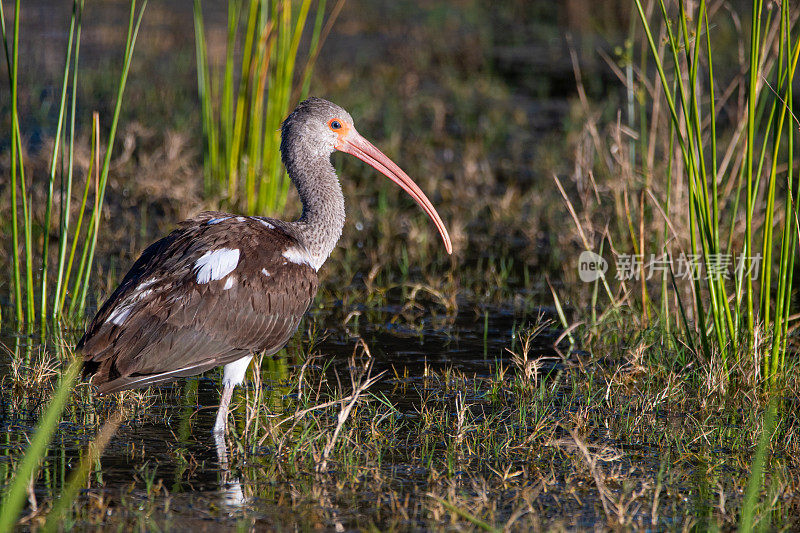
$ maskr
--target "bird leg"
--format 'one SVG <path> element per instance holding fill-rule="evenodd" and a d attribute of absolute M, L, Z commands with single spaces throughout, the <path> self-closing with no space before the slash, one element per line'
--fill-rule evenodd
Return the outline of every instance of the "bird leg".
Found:
<path fill-rule="evenodd" d="M 221 396 L 215 424 L 213 430 L 214 437 L 216 445 L 219 463 L 223 471 L 227 471 L 228 465 L 228 456 L 226 443 L 225 439 L 227 432 L 228 413 L 233 391 L 236 385 L 242 383 L 247 367 L 252 359 L 252 355 L 248 355 L 225 365 L 222 379 L 223 389 Z"/>
<path fill-rule="evenodd" d="M 213 430 L 214 434 L 224 436 L 227 432 L 227 422 L 229 407 L 235 385 L 229 381 L 225 379 L 215 424 Z"/>
<path fill-rule="evenodd" d="M 226 483 L 229 468 L 228 457 L 228 452 L 224 433 L 219 433 L 215 432 L 213 435 L 214 437 L 216 450 L 218 461 L 222 475 L 222 481 Z"/>

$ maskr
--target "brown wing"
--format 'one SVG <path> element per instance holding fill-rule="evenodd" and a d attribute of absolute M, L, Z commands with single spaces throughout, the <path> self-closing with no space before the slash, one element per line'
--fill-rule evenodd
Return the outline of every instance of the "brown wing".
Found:
<path fill-rule="evenodd" d="M 134 264 L 120 285 L 97 313 L 77 347 L 84 356 L 84 373 L 92 376 L 101 393 L 140 387 L 181 376 L 195 375 L 214 367 L 228 363 L 254 352 L 274 353 L 284 346 L 294 332 L 316 293 L 318 285 L 317 273 L 308 264 L 292 261 L 283 255 L 287 250 L 304 252 L 302 245 L 277 221 L 209 212 L 184 222 L 171 234 L 148 247 Z"/>

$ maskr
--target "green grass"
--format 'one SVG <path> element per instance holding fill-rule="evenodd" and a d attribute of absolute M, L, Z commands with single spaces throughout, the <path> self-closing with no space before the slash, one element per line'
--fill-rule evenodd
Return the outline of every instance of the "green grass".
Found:
<path fill-rule="evenodd" d="M 34 220 L 31 190 L 41 185 L 26 180 L 23 156 L 23 133 L 20 129 L 17 102 L 20 1 L 15 2 L 14 28 L 10 36 L 6 30 L 5 13 L 0 5 L 0 27 L 7 60 L 11 93 L 11 178 L 10 195 L 12 240 L 12 297 L 17 328 L 26 325 L 30 335 L 38 324 L 43 340 L 49 324 L 56 328 L 62 319 L 72 320 L 83 316 L 103 211 L 103 206 L 111 159 L 128 74 L 132 60 L 134 47 L 146 5 L 145 0 L 137 12 L 135 0 L 131 2 L 125 52 L 115 102 L 115 107 L 102 166 L 100 162 L 100 128 L 97 114 L 92 119 L 91 158 L 92 164 L 85 178 L 84 193 L 76 214 L 70 209 L 74 178 L 74 154 L 76 139 L 76 96 L 79 83 L 79 61 L 84 0 L 75 0 L 70 21 L 54 142 L 47 181 L 44 220 L 38 223 Z M 60 185 L 61 205 L 57 244 L 56 279 L 51 281 L 50 229 L 52 222 L 56 183 Z M 41 235 L 41 249 L 35 249 L 34 234 Z M 84 215 L 88 216 L 88 228 L 83 229 Z M 49 288 L 54 280 L 55 288 L 51 296 Z M 93 203 L 88 202 L 93 185 Z M 69 295 L 68 314 L 64 310 Z M 79 247 L 83 250 L 78 258 L 76 251 Z M 66 157 L 66 166 L 58 164 Z M 35 305 L 38 294 L 38 313 Z M 42 273 L 34 275 L 39 267 Z"/>
<path fill-rule="evenodd" d="M 304 0 L 298 3 L 285 0 L 271 3 L 264 0 L 229 0 L 226 51 L 223 66 L 213 69 L 213 58 L 208 57 L 208 47 L 201 0 L 194 0 L 194 15 L 198 92 L 201 104 L 204 139 L 204 166 L 206 195 L 221 196 L 226 204 L 249 214 L 259 213 L 278 214 L 285 205 L 290 183 L 280 160 L 279 146 L 280 124 L 297 103 L 307 97 L 312 69 L 320 48 L 343 4 L 342 0 L 333 9 L 323 29 L 326 0 L 315 4 L 316 15 L 312 17 L 311 0 Z M 309 51 L 302 74 L 298 77 L 300 40 L 309 25 L 311 30 Z"/>
<path fill-rule="evenodd" d="M 622 253 L 637 260 L 630 276 L 594 283 L 592 302 L 594 310 L 600 294 L 606 297 L 604 316 L 593 315 L 591 323 L 613 319 L 622 304 L 639 311 L 638 324 L 671 345 L 685 343 L 727 391 L 758 381 L 766 390 L 776 392 L 787 377 L 788 336 L 798 229 L 796 199 L 800 185 L 795 175 L 794 130 L 792 83 L 800 51 L 796 22 L 786 5 L 764 11 L 762 1 L 753 1 L 748 14 L 709 8 L 705 0 L 694 4 L 635 1 L 639 24 L 632 26 L 629 39 L 640 44 L 628 46 L 613 68 L 626 88 L 627 124 L 611 126 L 608 139 L 600 138 L 596 118 L 590 118 L 586 130 L 601 158 L 581 170 L 601 177 L 589 185 L 597 200 L 577 205 L 556 178 L 583 246 L 589 251 L 615 249 L 611 262 L 619 268 Z M 738 46 L 747 53 L 744 65 L 730 66 L 730 34 L 739 39 Z M 616 231 L 598 229 L 601 200 L 610 200 L 602 215 Z M 581 105 L 589 111 L 579 67 L 575 62 Z M 668 264 L 651 279 L 646 267 L 661 258 Z M 750 35 L 735 31 L 740 16 L 750 23 Z M 698 270 L 693 275 L 679 272 L 691 261 Z M 736 105 L 735 93 L 745 105 Z"/>
<path fill-rule="evenodd" d="M 794 181 L 793 124 L 786 118 L 793 116 L 792 87 L 800 44 L 792 35 L 793 24 L 787 4 L 782 6 L 777 21 L 762 14 L 763 1 L 752 2 L 751 29 L 747 86 L 746 134 L 741 139 L 745 152 L 741 176 L 720 170 L 718 156 L 717 108 L 711 26 L 705 1 L 701 1 L 694 12 L 689 13 L 685 4 L 680 3 L 677 15 L 671 17 L 663 1 L 658 4 L 668 39 L 664 55 L 657 45 L 642 3 L 637 0 L 636 5 L 658 73 L 662 94 L 670 113 L 671 129 L 677 140 L 681 160 L 685 169 L 689 200 L 687 214 L 691 252 L 701 256 L 708 278 L 694 280 L 696 328 L 706 357 L 720 356 L 724 375 L 729 377 L 732 367 L 747 353 L 760 352 L 764 383 L 772 389 L 784 378 L 784 364 L 794 257 L 797 238 L 796 208 L 792 200 Z M 725 245 L 722 207 L 726 203 L 717 185 L 742 181 L 746 183 L 745 200 L 739 212 L 739 187 L 734 205 L 728 212 L 729 217 L 744 216 L 746 224 L 741 247 Z M 734 288 L 726 282 L 727 274 L 713 267 L 721 254 L 744 258 L 743 268 L 737 270 Z M 759 233 L 752 224 L 761 184 L 767 187 L 763 224 Z M 762 243 L 760 258 L 764 261 L 756 277 L 750 277 L 759 239 Z M 778 166 L 781 161 L 789 169 L 782 178 L 788 185 L 786 189 L 778 190 Z M 780 26 L 773 42 L 762 38 L 776 23 Z M 776 228 L 775 220 L 782 212 L 783 224 Z M 754 308 L 754 293 L 760 298 L 759 309 Z M 768 108 L 767 118 L 759 114 L 759 108 Z M 779 251 L 778 262 L 773 260 L 773 251 Z M 765 346 L 761 339 L 765 334 L 769 340 Z M 703 302 L 702 294 L 709 294 L 707 303 Z M 757 145 L 761 146 L 760 157 L 756 157 Z M 761 173 L 765 161 L 769 170 Z M 772 284 L 773 273 L 776 277 L 777 287 Z M 709 99 L 704 109 L 703 98 Z"/>

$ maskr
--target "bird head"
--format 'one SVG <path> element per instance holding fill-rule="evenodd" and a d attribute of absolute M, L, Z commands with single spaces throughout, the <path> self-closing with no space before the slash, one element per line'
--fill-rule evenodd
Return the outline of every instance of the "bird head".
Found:
<path fill-rule="evenodd" d="M 321 98 L 311 97 L 299 104 L 283 123 L 281 135 L 281 150 L 285 164 L 289 167 L 288 153 L 299 149 L 301 153 L 292 157 L 305 158 L 328 157 L 336 150 L 344 152 L 355 156 L 385 175 L 410 195 L 433 221 L 441 236 L 448 254 L 452 253 L 452 245 L 446 228 L 439 215 L 428 198 L 410 177 L 397 165 L 371 143 L 359 134 L 349 113 L 339 106 Z"/>

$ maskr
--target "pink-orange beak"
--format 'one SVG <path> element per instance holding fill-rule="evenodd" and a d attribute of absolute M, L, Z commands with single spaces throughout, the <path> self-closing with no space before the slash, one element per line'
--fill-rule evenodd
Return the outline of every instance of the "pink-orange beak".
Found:
<path fill-rule="evenodd" d="M 396 183 L 414 199 L 431 219 L 442 237 L 447 253 L 452 255 L 452 244 L 448 233 L 442 220 L 430 201 L 422 191 L 406 173 L 389 158 L 352 128 L 346 134 L 341 136 L 336 149 L 353 155 L 370 165 Z"/>

